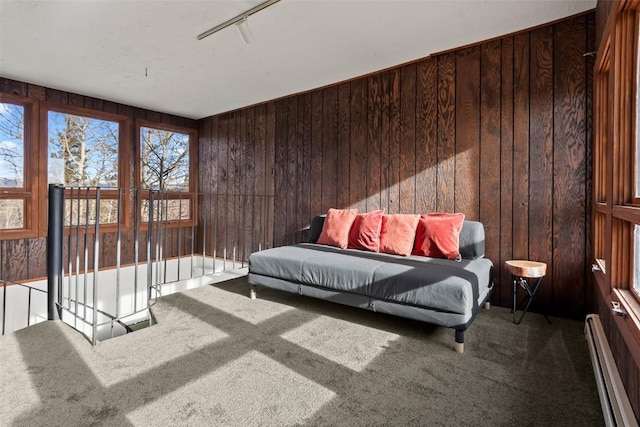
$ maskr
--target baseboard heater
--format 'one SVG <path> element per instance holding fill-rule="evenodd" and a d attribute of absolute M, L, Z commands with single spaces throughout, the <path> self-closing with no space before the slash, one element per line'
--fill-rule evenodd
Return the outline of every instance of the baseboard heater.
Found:
<path fill-rule="evenodd" d="M 586 316 L 585 327 L 585 337 L 587 341 L 590 353 L 605 424 L 608 427 L 639 427 L 623 384 L 609 345 L 599 316 L 595 314 L 590 314 Z"/>

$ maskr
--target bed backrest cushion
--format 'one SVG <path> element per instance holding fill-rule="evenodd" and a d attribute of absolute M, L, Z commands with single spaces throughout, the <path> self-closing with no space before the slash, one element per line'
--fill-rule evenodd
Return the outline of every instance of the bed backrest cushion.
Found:
<path fill-rule="evenodd" d="M 323 226 L 325 218 L 326 218 L 326 214 L 322 214 L 314 217 L 310 225 L 309 238 L 309 243 L 316 243 L 322 231 Z"/>
<path fill-rule="evenodd" d="M 483 224 L 477 221 L 464 220 L 462 228 L 459 238 L 460 254 L 463 259 L 473 259 L 485 257 L 485 233 Z"/>
<path fill-rule="evenodd" d="M 477 221 L 464 220 L 462 228 L 459 238 L 460 244 L 460 254 L 463 259 L 473 259 L 485 257 L 485 233 L 483 224 Z M 316 243 L 321 232 L 326 214 L 315 216 L 310 224 L 309 239 L 309 243 Z"/>

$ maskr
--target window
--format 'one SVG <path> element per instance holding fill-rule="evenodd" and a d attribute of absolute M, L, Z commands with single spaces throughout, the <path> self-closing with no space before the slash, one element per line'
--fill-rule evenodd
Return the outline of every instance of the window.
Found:
<path fill-rule="evenodd" d="M 621 302 L 630 313 L 640 313 L 640 50 L 640 0 L 625 0 L 616 12 L 616 16 L 605 29 L 599 54 L 595 77 L 594 126 L 594 261 L 600 265 L 601 272 L 594 276 L 604 295 Z M 640 338 L 640 326 L 636 326 L 636 333 Z M 640 315 L 634 322 L 640 325 Z"/>
<path fill-rule="evenodd" d="M 36 180 L 31 178 L 31 171 L 38 159 L 35 141 L 35 133 L 33 128 L 27 124 L 32 122 L 36 115 L 34 106 L 29 100 L 3 94 L 0 98 L 0 231 L 3 237 L 17 238 L 32 236 L 38 231 L 38 224 L 37 220 L 38 200 L 33 195 L 33 191 L 37 184 Z"/>
<path fill-rule="evenodd" d="M 90 226 L 97 223 L 106 225 L 102 230 L 116 230 L 116 224 L 128 229 L 138 219 L 147 220 L 152 206 L 155 220 L 163 220 L 166 226 L 196 218 L 197 164 L 197 130 L 137 119 L 135 128 L 129 116 L 68 105 L 62 105 L 0 92 L 0 240 L 20 239 L 45 236 L 47 225 L 47 200 L 48 184 L 61 184 L 67 187 L 64 222 L 68 226 Z M 98 191 L 100 195 L 99 209 L 96 200 Z M 139 192 L 136 188 L 148 189 Z"/>
<path fill-rule="evenodd" d="M 194 161 L 191 151 L 196 138 L 192 130 L 179 128 L 163 127 L 143 122 L 138 125 L 139 148 L 139 188 L 146 190 L 153 190 L 153 195 L 147 192 L 142 200 L 141 215 L 143 221 L 148 221 L 150 205 L 149 198 L 154 197 L 153 208 L 153 218 L 168 221 L 177 221 L 188 220 L 195 217 L 191 209 L 195 207 L 195 181 L 190 179 Z"/>
<path fill-rule="evenodd" d="M 0 103 L 0 187 L 4 189 L 24 189 L 24 106 L 8 103 Z M 24 229 L 24 201 L 19 199 L 3 199 L 0 203 L 0 229 Z"/>
<path fill-rule="evenodd" d="M 121 140 L 122 129 L 126 129 L 128 121 L 123 117 L 73 108 L 62 109 L 51 107 L 46 111 L 47 123 L 47 180 L 49 184 L 59 184 L 74 188 L 67 190 L 67 196 L 65 224 L 72 225 L 95 224 L 97 220 L 102 224 L 115 224 L 118 220 L 118 204 L 128 202 L 118 196 L 117 187 L 131 187 L 127 180 L 127 150 Z M 94 187 L 101 187 L 99 212 L 96 211 L 96 192 Z M 126 217 L 120 221 L 126 222 Z"/>
<path fill-rule="evenodd" d="M 600 66 L 596 75 L 596 81 L 594 94 L 596 103 L 600 108 L 593 112 L 596 123 L 594 131 L 595 135 L 594 154 L 594 182 L 593 189 L 595 206 L 594 221 L 595 238 L 594 243 L 594 250 L 595 260 L 601 271 L 606 272 L 606 248 L 605 229 L 607 222 L 607 208 L 608 204 L 607 183 L 607 178 L 609 167 L 609 153 L 610 147 L 609 128 L 609 110 L 608 106 L 609 92 L 609 74 L 610 64 L 609 47 L 607 44 Z"/>
<path fill-rule="evenodd" d="M 115 122 L 55 111 L 49 111 L 48 118 L 48 182 L 60 184 L 67 186 L 85 186 L 118 187 L 119 124 Z"/>
<path fill-rule="evenodd" d="M 189 191 L 189 134 L 147 127 L 140 127 L 140 152 L 141 188 L 166 191 Z"/>

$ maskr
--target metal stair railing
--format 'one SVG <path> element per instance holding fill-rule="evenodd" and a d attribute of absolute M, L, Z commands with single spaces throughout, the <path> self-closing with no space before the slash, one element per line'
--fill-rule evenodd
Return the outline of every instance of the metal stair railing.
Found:
<path fill-rule="evenodd" d="M 49 188 L 49 208 L 47 250 L 48 288 L 48 319 L 61 319 L 80 331 L 95 345 L 98 340 L 98 329 L 110 324 L 112 333 L 115 324 L 130 329 L 124 319 L 146 312 L 155 298 L 163 295 L 163 286 L 177 281 L 200 278 L 206 274 L 246 267 L 249 254 L 272 246 L 274 196 L 268 195 L 216 194 L 157 191 L 141 189 L 92 187 L 68 187 L 52 184 Z M 132 265 L 134 269 L 133 290 L 133 306 L 126 308 L 121 305 L 122 288 L 126 283 L 121 280 L 121 268 Z M 115 286 L 115 305 L 109 305 L 99 299 L 99 293 L 110 286 Z M 104 284 L 98 271 L 107 268 L 115 269 L 115 279 Z M 167 264 L 177 258 L 177 275 L 169 277 Z M 194 260 L 197 256 L 202 258 L 202 270 L 194 275 Z M 180 267 L 184 258 L 190 258 L 187 275 Z M 212 262 L 213 268 L 207 269 L 206 262 Z M 139 266 L 145 276 L 139 278 Z"/>
<path fill-rule="evenodd" d="M 36 287 L 21 283 L 16 283 L 0 279 L 0 286 L 2 289 L 2 326 L 1 330 L 3 335 L 5 334 L 7 322 L 7 301 L 9 300 L 8 295 L 10 288 L 13 293 L 19 289 L 22 290 L 26 290 L 27 308 L 26 313 L 27 315 L 25 327 L 31 326 L 34 315 L 32 311 L 32 296 L 34 291 L 43 295 L 47 295 L 47 291 Z M 15 298 L 19 297 L 15 294 L 12 298 L 14 307 L 20 304 L 15 304 Z M 21 327 L 16 328 L 15 326 L 11 328 L 14 330 L 21 329 Z"/>

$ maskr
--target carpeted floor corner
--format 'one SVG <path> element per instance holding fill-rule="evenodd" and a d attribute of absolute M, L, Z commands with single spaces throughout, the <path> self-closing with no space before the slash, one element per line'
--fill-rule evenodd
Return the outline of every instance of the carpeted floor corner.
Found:
<path fill-rule="evenodd" d="M 528 313 L 521 325 L 513 325 L 509 310 L 498 308 L 482 311 L 466 334 L 465 354 L 454 353 L 452 330 L 260 288 L 256 302 L 249 299 L 246 278 L 163 297 L 153 307 L 157 325 L 92 346 L 84 338 L 61 322 L 45 322 L 0 338 L 0 426 L 48 426 L 93 425 L 116 426 L 251 426 L 258 425 L 383 426 L 603 426 L 595 383 L 581 322 L 554 318 L 551 326 L 540 316 Z"/>

